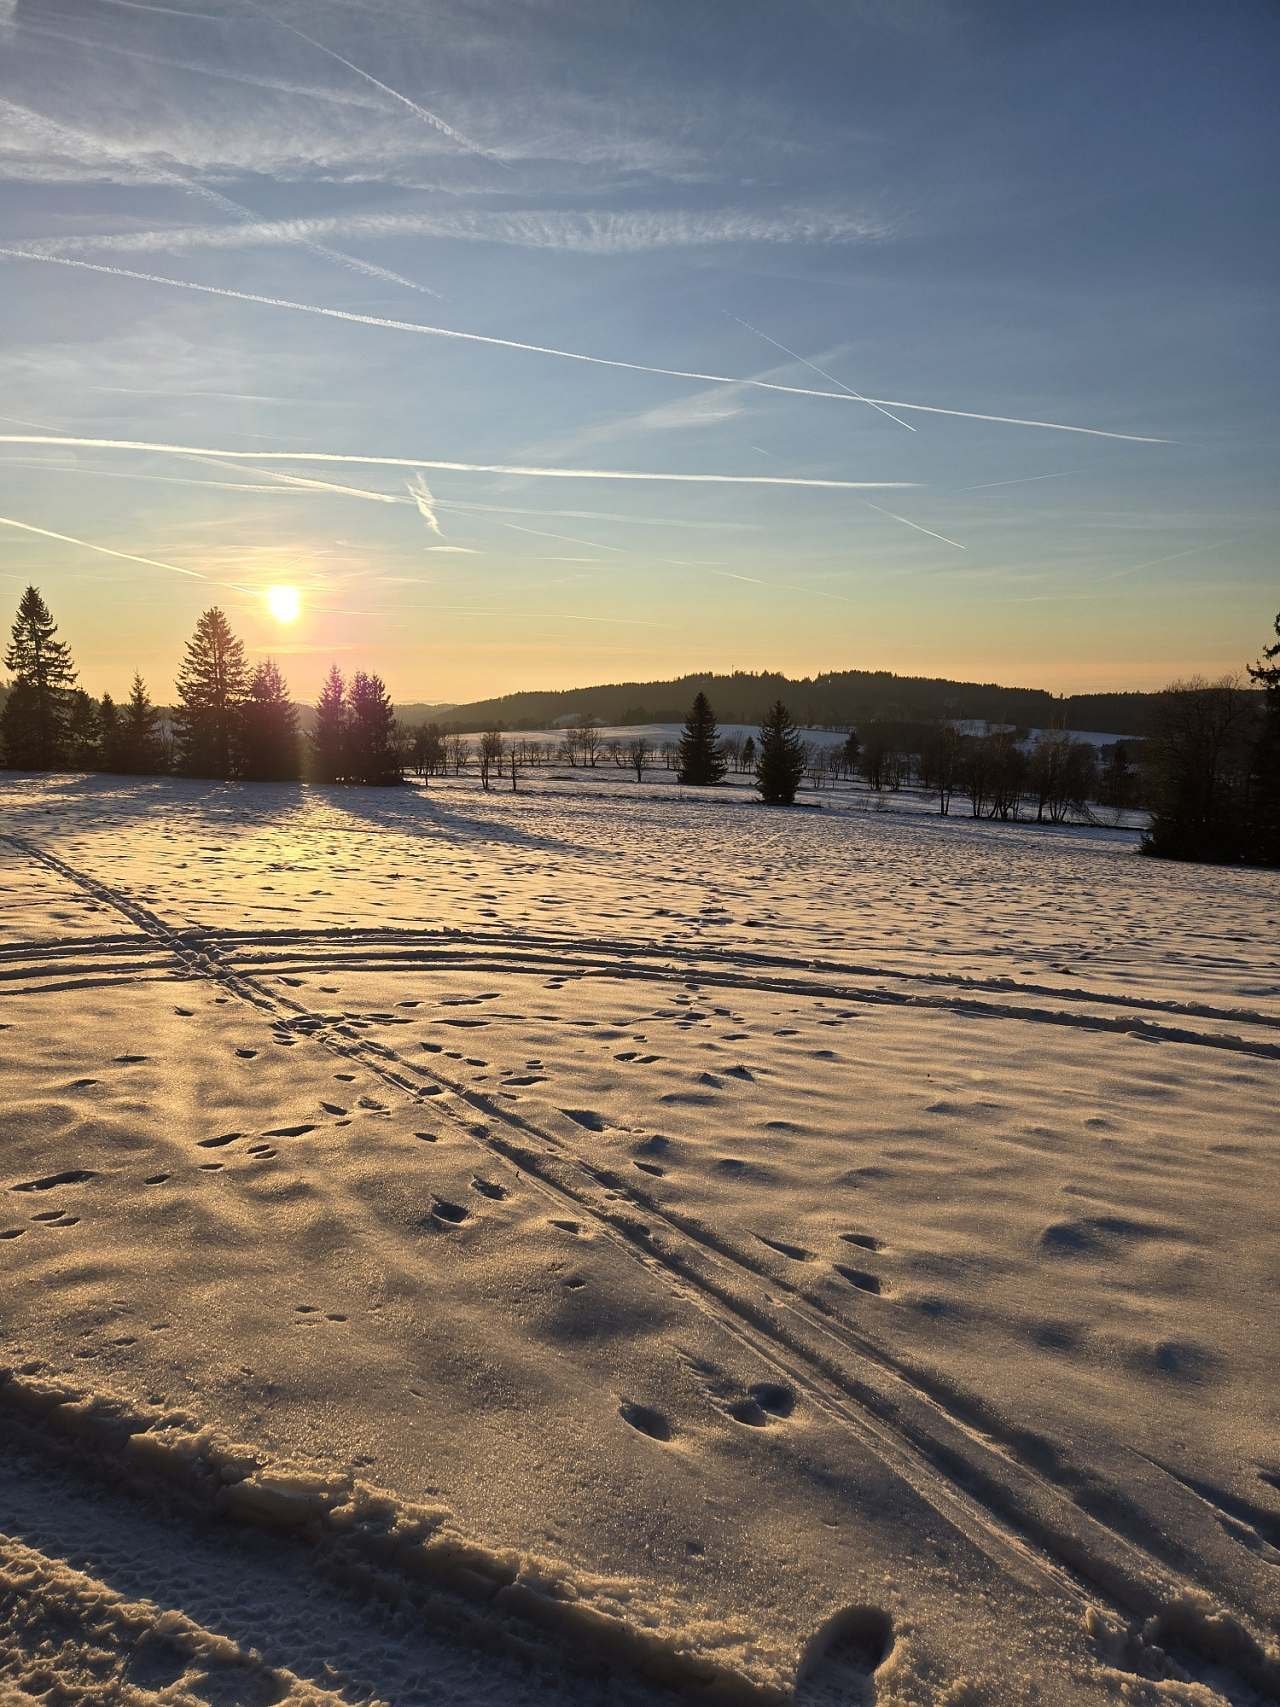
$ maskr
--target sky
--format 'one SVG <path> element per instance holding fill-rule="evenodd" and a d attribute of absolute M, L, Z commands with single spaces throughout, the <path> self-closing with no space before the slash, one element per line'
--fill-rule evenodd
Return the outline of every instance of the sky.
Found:
<path fill-rule="evenodd" d="M 255 657 L 276 656 L 299 699 L 313 696 L 330 663 L 379 671 L 399 701 L 443 701 L 711 669 L 884 669 L 1088 692 L 1239 670 L 1265 643 L 1277 608 L 1277 107 L 1280 13 L 1270 2 L 1035 5 L 912 0 L 0 0 L 0 619 L 31 580 L 41 587 L 91 691 L 123 692 L 136 668 L 163 702 L 199 611 L 220 603 Z M 296 621 L 277 597 L 281 585 L 301 593 Z"/>

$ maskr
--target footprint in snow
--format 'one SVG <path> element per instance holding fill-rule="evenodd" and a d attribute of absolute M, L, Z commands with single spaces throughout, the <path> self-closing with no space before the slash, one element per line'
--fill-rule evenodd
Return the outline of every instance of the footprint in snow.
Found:
<path fill-rule="evenodd" d="M 675 1431 L 665 1414 L 653 1407 L 628 1401 L 624 1401 L 619 1407 L 619 1415 L 631 1428 L 659 1442 L 669 1442 L 673 1437 Z"/>

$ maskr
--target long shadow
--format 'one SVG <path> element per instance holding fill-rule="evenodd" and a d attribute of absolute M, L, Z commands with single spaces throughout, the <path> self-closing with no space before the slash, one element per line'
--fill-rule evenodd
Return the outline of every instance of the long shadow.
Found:
<path fill-rule="evenodd" d="M 402 788 L 384 789 L 347 785 L 323 789 L 328 803 L 374 827 L 440 839 L 449 837 L 497 844 L 533 851 L 579 856 L 581 847 L 554 836 L 529 832 L 512 823 L 469 814 L 445 804 L 441 797 L 412 785 Z"/>
<path fill-rule="evenodd" d="M 151 818 L 179 821 L 195 834 L 266 829 L 274 824 L 284 829 L 292 818 L 313 832 L 342 831 L 343 825 L 316 823 L 313 814 L 317 808 L 332 808 L 371 832 L 381 829 L 441 840 L 453 838 L 548 853 L 579 854 L 577 845 L 549 835 L 531 833 L 514 824 L 460 811 L 415 785 L 387 788 L 293 781 L 274 783 L 103 774 L 0 773 L 0 777 L 40 784 L 27 798 L 12 802 L 8 813 L 58 817 L 60 807 L 78 812 L 96 808 L 116 824 L 136 823 Z"/>

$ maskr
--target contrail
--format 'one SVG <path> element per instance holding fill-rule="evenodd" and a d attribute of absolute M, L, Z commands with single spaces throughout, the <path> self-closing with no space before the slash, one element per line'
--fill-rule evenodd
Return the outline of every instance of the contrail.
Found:
<path fill-rule="evenodd" d="M 1079 471 L 1073 470 L 978 484 L 966 488 L 952 489 L 951 495 L 955 495 L 1017 484 L 1059 479 L 1069 477 Z"/>
<path fill-rule="evenodd" d="M 435 501 L 424 477 L 419 474 L 413 477 L 408 483 L 408 490 L 412 500 L 430 531 L 438 537 L 443 537 L 435 509 Z"/>
<path fill-rule="evenodd" d="M 866 397 L 814 363 L 736 315 L 729 315 L 738 324 L 835 385 L 859 401 L 866 403 L 908 430 L 916 432 L 916 428 L 907 423 L 877 402 Z"/>
<path fill-rule="evenodd" d="M 648 516 L 637 516 L 614 512 L 598 512 L 591 510 L 567 510 L 506 506 L 450 500 L 439 500 L 439 507 L 443 509 L 504 515 L 517 514 L 551 518 L 598 520 L 633 525 L 665 526 L 714 531 L 761 531 L 757 525 L 738 522 L 716 522 Z"/>
<path fill-rule="evenodd" d="M 438 327 L 422 323 L 368 315 L 163 276 L 65 256 L 57 256 L 0 245 L 0 256 L 78 269 L 101 274 L 379 328 L 521 351 L 604 367 L 717 384 L 728 384 L 784 394 L 853 402 L 859 399 L 846 392 L 791 386 L 776 382 L 671 368 L 602 357 L 500 337 Z M 873 405 L 995 423 L 1066 432 L 1120 441 L 1153 444 L 1170 444 L 1176 442 L 1166 438 L 1124 433 L 1060 423 L 868 397 L 862 400 Z"/>
<path fill-rule="evenodd" d="M 864 499 L 862 502 L 869 507 L 921 533 L 961 550 L 968 549 L 964 545 L 886 509 L 879 505 Z"/>
<path fill-rule="evenodd" d="M 261 216 L 221 192 L 171 169 L 152 164 L 140 171 L 143 181 L 166 183 L 205 200 L 223 212 L 232 214 L 240 224 L 260 225 Z M 394 283 L 419 293 L 439 298 L 439 293 L 376 263 L 368 262 L 305 237 L 299 237 L 299 244 L 321 258 L 386 283 Z M 6 106 L 35 120 L 37 125 L 75 140 L 101 156 L 121 162 L 137 176 L 140 170 L 134 161 L 103 144 L 99 138 L 46 116 L 18 103 L 4 102 Z"/>
<path fill-rule="evenodd" d="M 795 584 L 773 582 L 735 572 L 703 566 L 705 573 L 773 590 L 797 592 L 842 603 L 852 604 L 861 602 L 845 596 Z"/>
<path fill-rule="evenodd" d="M 0 435 L 0 443 L 57 445 L 75 448 L 117 450 L 251 462 L 270 461 L 336 463 L 439 470 L 450 472 L 544 478 L 743 485 L 860 491 L 870 489 L 899 489 L 916 487 L 916 481 L 852 481 L 820 478 L 580 469 L 458 462 L 423 458 L 388 457 L 308 451 L 252 451 L 167 444 L 148 441 L 64 436 Z"/>
<path fill-rule="evenodd" d="M 210 579 L 198 572 L 156 560 L 96 544 L 11 518 L 0 517 L 0 525 L 5 526 L 123 560 L 170 571 L 182 576 L 204 580 Z"/>
<path fill-rule="evenodd" d="M 491 160 L 509 170 L 507 163 L 467 137 L 437 115 L 385 83 L 369 72 L 295 26 L 277 17 L 267 9 L 248 0 L 252 10 L 277 27 L 286 30 L 322 54 L 338 63 L 412 112 L 420 119 L 465 150 Z"/>
<path fill-rule="evenodd" d="M 627 554 L 625 548 L 584 540 L 577 536 L 570 536 L 506 522 L 499 524 L 510 530 L 537 537 L 571 543 L 597 550 L 602 549 L 610 552 Z"/>
<path fill-rule="evenodd" d="M 214 491 L 225 490 L 282 496 L 291 494 L 274 485 L 214 480 L 129 471 L 89 468 L 74 460 L 57 463 L 35 458 L 6 458 L 0 468 L 24 467 L 45 472 L 65 473 L 81 478 L 108 478 L 174 484 Z M 271 472 L 271 479 L 279 480 L 287 477 Z M 323 488 L 327 483 L 299 482 L 304 485 L 319 485 Z"/>
<path fill-rule="evenodd" d="M 1123 578 L 1145 569 L 1162 565 L 1166 563 L 1201 554 L 1235 542 L 1240 536 L 1231 536 L 1222 540 L 1205 543 L 1154 559 L 1132 565 L 1114 574 L 1098 578 L 1093 584 L 1102 584 Z"/>

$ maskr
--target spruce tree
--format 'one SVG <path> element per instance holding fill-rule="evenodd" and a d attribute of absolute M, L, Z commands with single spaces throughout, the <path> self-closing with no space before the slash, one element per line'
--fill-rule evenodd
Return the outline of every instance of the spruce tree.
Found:
<path fill-rule="evenodd" d="M 301 774 L 297 714 L 278 666 L 270 659 L 265 659 L 254 670 L 242 709 L 241 741 L 242 745 L 241 775 L 252 780 L 280 781 L 296 779 Z"/>
<path fill-rule="evenodd" d="M 690 709 L 679 744 L 677 759 L 678 780 L 682 783 L 700 786 L 714 785 L 722 781 L 726 770 L 726 762 L 720 748 L 715 717 L 706 695 L 700 691 L 696 696 Z"/>
<path fill-rule="evenodd" d="M 246 670 L 243 643 L 234 636 L 223 612 L 214 606 L 200 616 L 177 679 L 179 702 L 175 715 L 180 770 L 186 775 L 225 778 L 234 775 L 239 725 L 239 709 L 246 690 Z"/>
<path fill-rule="evenodd" d="M 101 727 L 97 703 L 85 690 L 76 688 L 68 696 L 66 710 L 65 739 L 65 762 L 73 770 L 92 770 L 99 764 Z"/>
<path fill-rule="evenodd" d="M 52 769 L 65 762 L 69 698 L 77 680 L 67 644 L 56 638 L 57 630 L 47 606 L 35 586 L 28 586 L 20 600 L 4 662 L 15 678 L 0 718 L 0 744 L 6 764 L 17 768 Z"/>
<path fill-rule="evenodd" d="M 122 767 L 120 762 L 121 754 L 120 719 L 119 709 L 110 693 L 104 693 L 99 706 L 99 769 L 109 773 L 119 771 Z"/>
<path fill-rule="evenodd" d="M 388 693 L 380 677 L 357 671 L 352 681 L 349 697 L 348 747 L 350 780 L 377 785 L 398 783 L 404 780 L 395 715 Z"/>
<path fill-rule="evenodd" d="M 165 769 L 164 746 L 159 726 L 159 713 L 151 701 L 140 674 L 135 672 L 128 701 L 118 715 L 118 731 L 116 736 L 117 768 L 131 774 L 157 774 Z"/>
<path fill-rule="evenodd" d="M 314 757 L 314 770 L 319 781 L 336 782 L 346 777 L 346 751 L 347 707 L 344 681 L 339 667 L 335 663 L 331 667 L 315 707 L 315 720 L 311 739 Z"/>
<path fill-rule="evenodd" d="M 792 804 L 805 769 L 805 757 L 803 744 L 783 702 L 779 699 L 769 710 L 760 728 L 759 755 L 756 766 L 756 785 L 763 801 L 770 804 Z"/>

